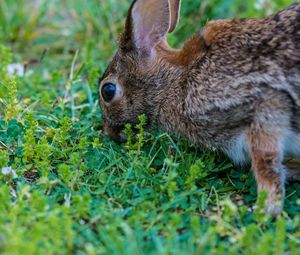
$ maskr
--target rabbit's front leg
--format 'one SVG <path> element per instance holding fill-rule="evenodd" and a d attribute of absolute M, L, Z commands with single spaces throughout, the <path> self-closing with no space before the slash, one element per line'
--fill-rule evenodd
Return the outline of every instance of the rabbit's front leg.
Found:
<path fill-rule="evenodd" d="M 248 134 L 248 139 L 252 163 L 252 167 L 257 183 L 258 192 L 265 191 L 269 194 L 266 200 L 266 209 L 268 213 L 274 216 L 279 215 L 282 211 L 284 195 L 285 195 L 284 183 L 285 179 L 285 169 L 282 163 L 282 156 L 280 140 L 280 130 L 267 129 L 260 125 L 255 124 L 250 127 Z"/>

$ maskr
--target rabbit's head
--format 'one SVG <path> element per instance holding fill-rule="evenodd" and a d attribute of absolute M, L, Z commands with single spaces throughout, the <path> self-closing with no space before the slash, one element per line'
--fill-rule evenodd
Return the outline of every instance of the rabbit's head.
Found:
<path fill-rule="evenodd" d="M 166 41 L 166 35 L 174 30 L 178 21 L 180 4 L 180 0 L 136 0 L 132 4 L 129 10 L 124 31 L 121 36 L 118 50 L 106 71 L 99 81 L 100 106 L 102 110 L 104 131 L 113 139 L 117 141 L 121 139 L 120 134 L 126 123 L 136 124 L 139 115 L 144 114 L 151 120 L 151 115 L 155 114 L 150 104 L 157 104 L 155 97 L 159 92 L 159 88 L 167 77 L 169 71 L 163 72 L 167 69 L 162 62 L 158 51 L 164 47 L 168 47 Z"/>

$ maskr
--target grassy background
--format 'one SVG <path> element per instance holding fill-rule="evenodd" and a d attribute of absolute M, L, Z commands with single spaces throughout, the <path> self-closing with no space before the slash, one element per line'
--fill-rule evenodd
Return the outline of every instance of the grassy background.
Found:
<path fill-rule="evenodd" d="M 96 80 L 104 70 L 117 46 L 118 36 L 122 29 L 126 12 L 131 1 L 119 0 L 51 0 L 0 0 L 0 170 L 0 254 L 7 254 L 175 254 L 300 254 L 300 185 L 296 182 L 290 182 L 287 187 L 287 196 L 284 215 L 276 220 L 262 214 L 262 205 L 266 194 L 261 194 L 253 212 L 249 209 L 256 199 L 255 182 L 248 166 L 238 170 L 220 155 L 192 147 L 186 141 L 178 140 L 162 133 L 146 133 L 143 128 L 144 118 L 138 128 L 140 133 L 136 136 L 128 129 L 131 141 L 120 147 L 108 140 L 101 132 L 101 114 L 98 104 Z M 188 36 L 197 31 L 209 20 L 219 18 L 264 16 L 289 5 L 293 1 L 287 0 L 203 0 L 184 0 L 179 28 L 168 39 L 173 46 L 180 47 Z M 8 76 L 6 67 L 12 62 L 26 67 L 26 75 L 22 77 Z"/>

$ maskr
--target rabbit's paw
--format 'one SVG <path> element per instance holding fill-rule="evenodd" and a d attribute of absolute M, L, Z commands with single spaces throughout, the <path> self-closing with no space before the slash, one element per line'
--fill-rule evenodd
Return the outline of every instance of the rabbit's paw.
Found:
<path fill-rule="evenodd" d="M 283 207 L 283 200 L 282 195 L 276 195 L 272 196 L 272 194 L 269 194 L 269 196 L 266 202 L 266 213 L 271 215 L 271 216 L 275 217 L 281 214 Z"/>

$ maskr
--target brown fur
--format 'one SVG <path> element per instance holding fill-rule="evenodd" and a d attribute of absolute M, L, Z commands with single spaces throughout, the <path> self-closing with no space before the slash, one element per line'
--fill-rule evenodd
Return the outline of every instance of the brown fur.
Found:
<path fill-rule="evenodd" d="M 269 213 L 276 215 L 281 211 L 282 207 L 282 200 L 284 196 L 284 177 L 285 171 L 281 163 L 280 155 L 279 140 L 282 135 L 274 130 L 265 131 L 267 130 L 260 126 L 254 124 L 250 127 L 247 135 L 250 146 L 250 152 L 252 160 L 252 166 L 257 183 L 258 189 L 260 191 L 267 191 L 269 194 L 266 204 L 269 211 Z"/>
<path fill-rule="evenodd" d="M 252 167 L 260 190 L 265 189 L 270 193 L 267 202 L 267 211 L 274 215 L 280 213 L 283 204 L 276 205 L 284 196 L 285 169 L 282 162 L 285 156 L 300 157 L 300 4 L 295 4 L 280 12 L 264 19 L 226 20 L 209 22 L 200 32 L 189 39 L 181 50 L 170 49 L 163 36 L 153 49 L 145 49 L 134 40 L 134 26 L 138 25 L 139 20 L 132 16 L 132 11 L 136 3 L 143 4 L 143 0 L 136 0 L 130 8 L 124 32 L 120 40 L 120 47 L 113 60 L 100 81 L 100 85 L 112 81 L 120 85 L 123 91 L 123 97 L 109 104 L 100 100 L 106 132 L 115 140 L 125 123 L 137 123 L 137 117 L 142 113 L 146 114 L 150 127 L 157 127 L 173 134 L 187 137 L 192 142 L 210 148 L 214 148 L 224 152 L 236 163 L 240 164 L 252 158 Z M 161 21 L 164 17 L 153 17 L 153 21 L 158 27 Z M 157 5 L 167 0 L 150 0 Z"/>
<path fill-rule="evenodd" d="M 173 65 L 183 66 L 187 66 L 194 62 L 195 60 L 205 54 L 206 48 L 206 43 L 204 39 L 202 38 L 197 34 L 188 39 L 181 50 L 176 50 L 172 49 L 164 42 L 163 42 L 157 46 L 157 51 L 160 57 L 161 57 L 166 61 Z"/>
<path fill-rule="evenodd" d="M 203 33 L 203 36 L 207 44 L 210 45 L 218 41 L 218 39 L 222 37 L 223 34 L 225 34 L 232 29 L 239 28 L 238 23 L 240 22 L 237 20 L 219 20 L 215 21 L 210 21 L 206 26 L 202 33 Z"/>

